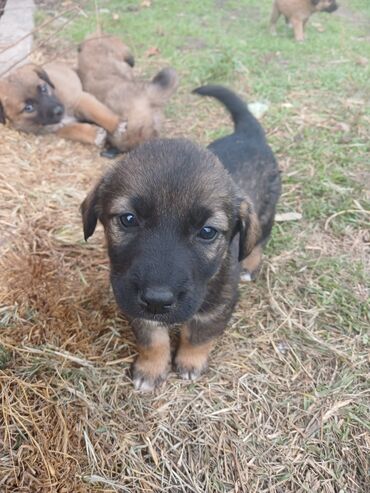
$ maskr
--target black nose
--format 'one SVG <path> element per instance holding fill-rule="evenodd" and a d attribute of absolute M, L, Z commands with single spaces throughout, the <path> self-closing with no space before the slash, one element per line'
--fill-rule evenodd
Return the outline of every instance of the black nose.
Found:
<path fill-rule="evenodd" d="M 53 109 L 53 116 L 59 117 L 62 116 L 62 115 L 64 111 L 64 107 L 61 105 L 56 105 Z"/>
<path fill-rule="evenodd" d="M 175 302 L 175 298 L 173 292 L 169 288 L 163 287 L 154 287 L 152 288 L 145 288 L 139 295 L 139 300 L 146 310 L 154 314 L 158 314 L 168 312 Z"/>

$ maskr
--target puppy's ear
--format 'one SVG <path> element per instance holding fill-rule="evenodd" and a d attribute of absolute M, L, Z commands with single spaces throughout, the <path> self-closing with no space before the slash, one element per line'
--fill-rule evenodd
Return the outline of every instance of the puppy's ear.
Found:
<path fill-rule="evenodd" d="M 178 85 L 178 77 L 177 73 L 174 69 L 170 68 L 166 68 L 158 72 L 154 78 L 153 78 L 148 87 L 148 95 L 150 100 L 152 104 L 156 106 L 163 106 L 172 95 L 176 89 Z"/>
<path fill-rule="evenodd" d="M 38 75 L 41 80 L 43 80 L 54 89 L 55 89 L 55 87 L 53 83 L 51 81 L 46 71 L 43 69 L 39 67 L 38 66 L 35 70 L 36 74 Z"/>
<path fill-rule="evenodd" d="M 86 197 L 82 203 L 80 207 L 82 217 L 84 236 L 85 242 L 94 232 L 97 224 L 98 218 L 98 209 L 99 196 L 98 194 L 101 183 L 100 181 L 91 191 Z"/>
<path fill-rule="evenodd" d="M 315 6 L 317 6 L 319 4 L 320 0 L 311 0 L 311 4 Z"/>
<path fill-rule="evenodd" d="M 236 226 L 234 234 L 239 233 L 239 262 L 246 258 L 257 244 L 260 238 L 261 234 L 260 224 L 257 215 L 249 198 L 243 198 L 240 203 Z"/>

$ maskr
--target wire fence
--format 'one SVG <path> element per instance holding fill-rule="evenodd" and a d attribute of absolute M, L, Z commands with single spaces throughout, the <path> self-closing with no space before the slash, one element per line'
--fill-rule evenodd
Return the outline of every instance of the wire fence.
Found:
<path fill-rule="evenodd" d="M 97 0 L 87 0 L 83 2 L 79 1 L 73 2 L 71 6 L 55 13 L 51 17 L 37 25 L 27 33 L 14 40 L 7 43 L 2 43 L 1 34 L 1 23 L 4 22 L 4 18 L 1 20 L 1 15 L 9 10 L 19 10 L 21 7 L 6 5 L 8 0 L 0 0 L 0 44 L 1 42 L 0 56 L 4 54 L 26 40 L 28 37 L 37 38 L 33 42 L 32 48 L 26 53 L 20 56 L 4 70 L 0 73 L 0 77 L 3 77 L 20 64 L 26 60 L 34 53 L 46 46 L 52 41 L 81 15 L 88 17 L 94 11 L 96 26 L 96 30 L 100 31 L 99 13 L 99 9 L 97 4 Z M 62 54 L 65 54 L 75 48 L 73 45 L 60 52 L 53 56 L 43 63 L 49 63 Z"/>

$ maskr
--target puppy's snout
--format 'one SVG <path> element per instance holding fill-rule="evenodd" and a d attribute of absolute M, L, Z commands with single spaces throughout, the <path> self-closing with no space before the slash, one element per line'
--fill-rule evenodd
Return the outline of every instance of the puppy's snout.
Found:
<path fill-rule="evenodd" d="M 53 109 L 52 114 L 53 112 L 53 116 L 57 117 L 61 117 L 63 115 L 64 111 L 64 107 L 61 105 L 56 105 Z"/>
<path fill-rule="evenodd" d="M 171 309 L 175 302 L 175 297 L 173 292 L 169 288 L 165 287 L 152 287 L 150 288 L 146 288 L 141 292 L 139 294 L 139 300 L 141 304 L 145 309 L 151 313 L 156 314 L 162 314 L 167 312 Z"/>
<path fill-rule="evenodd" d="M 324 10 L 328 13 L 332 13 L 336 11 L 338 9 L 339 5 L 334 1 Z"/>

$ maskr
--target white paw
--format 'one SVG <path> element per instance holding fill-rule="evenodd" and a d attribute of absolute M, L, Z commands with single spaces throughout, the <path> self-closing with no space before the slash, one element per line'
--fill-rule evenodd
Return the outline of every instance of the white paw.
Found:
<path fill-rule="evenodd" d="M 99 147 L 103 147 L 106 141 L 107 135 L 107 134 L 106 130 L 102 128 L 98 128 L 96 133 L 95 144 L 95 145 Z"/>
<path fill-rule="evenodd" d="M 194 368 L 190 370 L 184 369 L 183 368 L 178 370 L 179 377 L 185 380 L 189 380 L 194 381 L 200 377 L 202 373 L 203 369 L 196 369 Z"/>
<path fill-rule="evenodd" d="M 251 282 L 253 280 L 251 274 L 249 272 L 245 271 L 243 271 L 240 276 L 241 283 L 242 282 Z"/>
<path fill-rule="evenodd" d="M 137 377 L 133 379 L 133 381 L 135 390 L 145 393 L 151 392 L 153 391 L 155 387 L 154 383 L 149 380 L 147 380 L 143 377 Z"/>
<path fill-rule="evenodd" d="M 115 138 L 118 138 L 122 136 L 127 130 L 127 122 L 125 121 L 121 121 L 118 125 L 116 129 L 113 134 L 114 139 Z"/>

